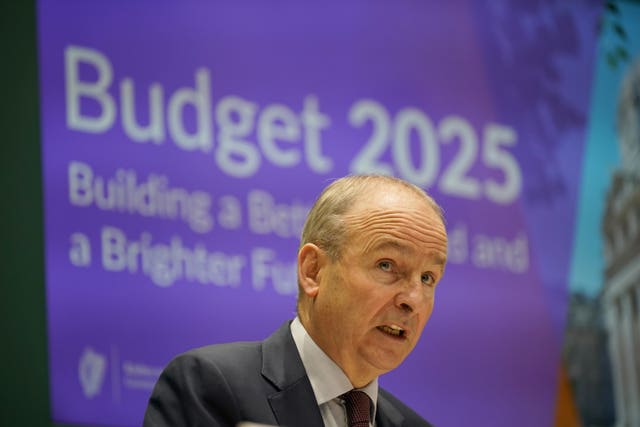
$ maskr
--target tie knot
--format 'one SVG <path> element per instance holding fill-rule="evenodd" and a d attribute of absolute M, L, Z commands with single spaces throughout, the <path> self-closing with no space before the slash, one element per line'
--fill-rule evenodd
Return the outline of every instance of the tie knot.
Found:
<path fill-rule="evenodd" d="M 347 415 L 348 423 L 349 427 L 369 427 L 370 419 L 370 400 L 367 394 L 358 390 L 352 390 L 340 396 L 344 399 Z"/>

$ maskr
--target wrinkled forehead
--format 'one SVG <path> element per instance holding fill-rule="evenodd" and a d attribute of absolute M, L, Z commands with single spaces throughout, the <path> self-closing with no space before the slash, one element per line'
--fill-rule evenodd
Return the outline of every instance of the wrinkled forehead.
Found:
<path fill-rule="evenodd" d="M 396 185 L 392 186 L 370 186 L 357 197 L 344 215 L 345 219 L 350 222 L 356 222 L 361 219 L 365 220 L 369 217 L 392 215 L 407 215 L 417 221 L 423 220 L 434 221 L 440 224 L 444 230 L 444 222 L 440 210 L 435 201 L 425 194 Z"/>
<path fill-rule="evenodd" d="M 382 246 L 416 252 L 423 256 L 436 257 L 442 258 L 446 256 L 447 238 L 444 224 L 440 216 L 428 202 L 418 197 L 397 197 L 393 197 L 364 199 L 361 203 L 355 204 L 345 216 L 347 234 L 347 241 L 354 250 L 369 252 Z"/>
<path fill-rule="evenodd" d="M 394 235 L 398 234 L 402 235 L 406 234 L 418 239 L 427 239 L 431 237 L 446 239 L 446 230 L 444 224 L 438 214 L 432 210 L 432 208 L 428 207 L 426 209 L 420 210 L 407 208 L 387 209 L 374 209 L 363 211 L 356 211 L 346 214 L 344 217 L 347 232 L 354 232 L 356 235 L 364 233 L 369 234 Z"/>
<path fill-rule="evenodd" d="M 376 233 L 375 231 L 368 236 L 364 236 L 364 244 L 356 246 L 356 249 L 366 256 L 378 257 L 390 254 L 394 254 L 405 260 L 416 260 L 434 266 L 440 266 L 443 270 L 446 263 L 447 257 L 447 245 L 446 236 L 434 234 L 431 238 L 423 239 L 403 239 L 395 236 L 391 233 Z"/>

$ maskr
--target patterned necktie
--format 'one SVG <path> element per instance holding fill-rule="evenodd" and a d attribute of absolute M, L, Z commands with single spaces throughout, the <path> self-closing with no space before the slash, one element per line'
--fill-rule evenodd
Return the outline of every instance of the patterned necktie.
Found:
<path fill-rule="evenodd" d="M 341 396 L 344 400 L 347 414 L 348 424 L 349 427 L 369 427 L 370 419 L 370 400 L 367 394 L 358 390 L 352 390 Z"/>

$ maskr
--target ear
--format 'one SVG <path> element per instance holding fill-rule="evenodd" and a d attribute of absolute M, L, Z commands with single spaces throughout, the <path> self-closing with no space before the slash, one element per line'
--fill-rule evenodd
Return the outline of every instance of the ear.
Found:
<path fill-rule="evenodd" d="M 313 298 L 316 296 L 319 290 L 319 274 L 320 270 L 324 264 L 325 256 L 323 251 L 318 247 L 311 243 L 307 243 L 299 250 L 298 257 L 298 278 L 301 289 L 308 297 Z"/>

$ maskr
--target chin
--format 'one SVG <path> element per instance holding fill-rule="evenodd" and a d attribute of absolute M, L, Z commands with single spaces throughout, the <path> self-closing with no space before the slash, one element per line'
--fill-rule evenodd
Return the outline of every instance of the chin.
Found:
<path fill-rule="evenodd" d="M 382 373 L 388 372 L 398 367 L 402 362 L 405 358 L 405 356 L 400 357 L 398 356 L 390 357 L 385 357 L 370 358 L 370 364 L 374 366 L 376 369 Z"/>

